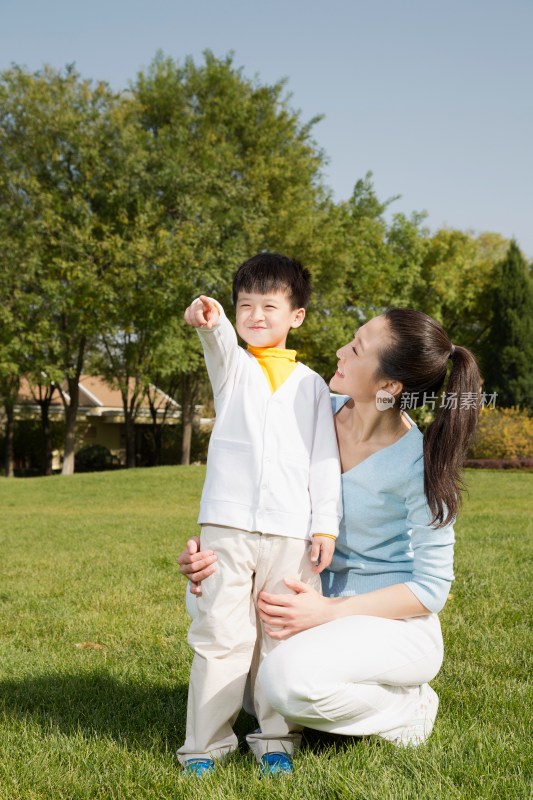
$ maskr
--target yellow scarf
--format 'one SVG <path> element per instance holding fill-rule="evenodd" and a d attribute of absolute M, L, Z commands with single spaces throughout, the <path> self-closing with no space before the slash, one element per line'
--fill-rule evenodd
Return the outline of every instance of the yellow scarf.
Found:
<path fill-rule="evenodd" d="M 294 370 L 296 366 L 296 351 L 288 349 L 260 347 L 255 347 L 248 345 L 247 349 L 257 360 L 265 375 L 270 388 L 273 393 L 281 386 Z"/>

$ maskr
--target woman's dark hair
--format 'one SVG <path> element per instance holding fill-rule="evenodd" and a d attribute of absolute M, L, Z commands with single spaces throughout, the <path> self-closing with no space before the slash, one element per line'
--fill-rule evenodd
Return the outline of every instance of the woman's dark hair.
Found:
<path fill-rule="evenodd" d="M 450 523 L 459 509 L 462 489 L 461 469 L 478 420 L 480 400 L 481 378 L 475 358 L 468 349 L 453 344 L 441 325 L 424 313 L 412 309 L 392 308 L 383 313 L 390 330 L 390 343 L 381 350 L 378 377 L 393 379 L 402 383 L 402 407 L 407 408 L 422 405 L 429 400 L 437 407 L 436 417 L 424 434 L 424 489 L 428 505 L 433 516 L 432 523 L 440 527 Z M 444 384 L 450 358 L 451 364 L 445 395 L 446 402 L 437 403 L 437 394 Z"/>
<path fill-rule="evenodd" d="M 233 302 L 236 306 L 239 292 L 246 292 L 264 294 L 274 291 L 286 290 L 292 309 L 307 308 L 311 293 L 311 278 L 309 270 L 296 260 L 280 254 L 265 252 L 252 257 L 240 265 L 234 277 L 233 286 Z"/>

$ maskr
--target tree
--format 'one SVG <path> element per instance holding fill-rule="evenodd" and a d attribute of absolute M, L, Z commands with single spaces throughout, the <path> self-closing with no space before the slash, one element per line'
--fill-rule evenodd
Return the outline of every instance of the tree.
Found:
<path fill-rule="evenodd" d="M 493 316 L 487 349 L 489 354 L 485 366 L 486 387 L 491 392 L 498 392 L 498 405 L 509 406 L 521 406 L 533 411 L 533 375 L 531 368 L 533 361 L 533 283 L 530 270 L 516 242 L 512 240 L 506 257 L 499 265 L 496 273 L 493 294 Z"/>
<path fill-rule="evenodd" d="M 352 337 L 355 329 L 388 306 L 400 304 L 408 304 L 418 280 L 426 245 L 426 233 L 422 226 L 424 214 L 413 214 L 411 219 L 397 213 L 389 224 L 384 213 L 395 198 L 383 201 L 377 197 L 372 182 L 372 174 L 368 173 L 365 178 L 357 181 L 350 201 L 337 204 L 328 199 L 322 205 L 320 214 L 315 214 L 316 223 L 314 239 L 315 251 L 312 256 L 314 290 L 312 304 L 304 326 L 298 334 L 302 358 L 327 380 L 334 372 L 336 348 Z"/>
<path fill-rule="evenodd" d="M 201 346 L 180 321 L 183 309 L 200 290 L 214 293 L 229 307 L 232 274 L 240 261 L 263 248 L 307 252 L 316 226 L 316 210 L 324 198 L 320 174 L 323 157 L 309 136 L 314 120 L 304 125 L 285 99 L 283 82 L 268 87 L 246 79 L 229 58 L 218 59 L 206 52 L 205 63 L 197 67 L 190 58 L 182 66 L 159 55 L 146 74 L 141 73 L 127 96 L 115 97 L 105 85 L 83 81 L 71 67 L 60 73 L 48 68 L 32 75 L 17 67 L 2 74 L 0 82 L 0 133 L 9 158 L 9 183 L 28 209 L 35 266 L 30 287 L 34 299 L 24 325 L 33 335 L 24 355 L 24 367 L 33 385 L 56 385 L 65 406 L 66 426 L 64 473 L 72 472 L 79 378 L 89 349 L 99 341 L 98 355 L 105 354 L 105 373 L 121 387 L 128 438 L 128 464 L 133 464 L 132 432 L 138 406 L 154 375 L 179 378 L 184 414 L 183 459 L 187 460 L 195 397 L 202 387 Z M 173 352 L 170 364 L 157 361 L 158 354 Z"/>
<path fill-rule="evenodd" d="M 181 65 L 159 54 L 146 73 L 139 74 L 131 92 L 138 107 L 139 123 L 149 136 L 146 195 L 157 199 L 160 206 L 160 225 L 168 234 L 168 260 L 174 276 L 167 276 L 167 291 L 172 302 L 174 317 L 157 313 L 160 331 L 166 329 L 172 338 L 172 342 L 152 341 L 151 353 L 165 353 L 168 362 L 151 365 L 152 375 L 180 375 L 183 434 L 183 463 L 188 463 L 194 405 L 205 383 L 200 344 L 181 320 L 184 309 L 198 293 L 215 294 L 230 311 L 232 275 L 240 262 L 263 249 L 277 249 L 301 258 L 314 234 L 318 209 L 324 194 L 320 174 L 323 156 L 310 137 L 313 122 L 302 124 L 297 113 L 291 110 L 285 97 L 283 81 L 268 87 L 246 78 L 233 65 L 231 57 L 217 59 L 207 51 L 203 64 L 197 65 L 189 58 Z"/>
<path fill-rule="evenodd" d="M 420 278 L 412 296 L 413 304 L 439 321 L 454 341 L 472 349 L 480 356 L 491 324 L 492 314 L 492 294 L 495 267 L 508 247 L 508 242 L 497 234 L 485 233 L 475 236 L 468 232 L 452 229 L 440 229 L 427 240 L 427 245 L 421 267 Z"/>
<path fill-rule="evenodd" d="M 35 240 L 33 236 L 31 212 L 25 197 L 19 190 L 13 176 L 16 171 L 9 148 L 5 146 L 5 131 L 0 125 L 0 343 L 0 405 L 4 406 L 5 426 L 5 475 L 12 478 L 14 472 L 14 409 L 19 391 L 21 378 L 24 373 L 28 352 L 35 341 L 35 332 L 27 323 L 38 300 L 33 293 L 33 277 L 36 265 L 35 250 Z"/>
<path fill-rule="evenodd" d="M 162 223 L 162 209 L 153 180 L 151 156 L 147 133 L 139 123 L 136 104 L 126 96 L 112 111 L 111 118 L 115 131 L 113 149 L 107 161 L 107 188 L 96 208 L 106 243 L 106 265 L 104 290 L 107 298 L 107 318 L 100 328 L 96 350 L 91 359 L 91 366 L 105 376 L 108 382 L 119 389 L 122 397 L 126 435 L 126 467 L 135 467 L 135 421 L 143 399 L 149 391 L 155 369 L 159 343 L 168 335 L 168 327 L 175 312 L 175 268 L 169 244 L 170 236 Z"/>
<path fill-rule="evenodd" d="M 102 281 L 107 263 L 107 241 L 97 213 L 98 204 L 109 188 L 106 178 L 107 159 L 113 148 L 114 134 L 108 112 L 117 99 L 105 84 L 82 80 L 70 66 L 62 74 L 46 66 L 42 71 L 30 74 L 17 66 L 2 74 L 0 82 L 0 130 L 3 144 L 9 153 L 11 191 L 23 198 L 32 220 L 32 233 L 37 264 L 33 272 L 33 295 L 36 299 L 25 325 L 32 328 L 34 341 L 39 343 L 31 352 L 33 369 L 56 384 L 65 408 L 66 425 L 63 471 L 67 475 L 74 470 L 75 431 L 78 405 L 78 384 L 88 347 L 106 316 L 106 294 Z"/>

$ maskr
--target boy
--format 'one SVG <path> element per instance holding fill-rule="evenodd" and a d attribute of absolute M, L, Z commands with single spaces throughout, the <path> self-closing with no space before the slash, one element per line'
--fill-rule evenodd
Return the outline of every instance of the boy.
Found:
<path fill-rule="evenodd" d="M 232 283 L 237 332 L 248 345 L 247 352 L 238 345 L 235 331 L 217 301 L 201 295 L 185 312 L 185 321 L 198 329 L 215 400 L 216 421 L 210 440 L 205 481 L 200 506 L 201 548 L 217 552 L 217 571 L 203 582 L 188 640 L 195 653 L 191 670 L 185 743 L 177 755 L 188 773 L 199 775 L 214 768 L 214 761 L 235 749 L 238 743 L 231 727 L 240 709 L 256 640 L 260 636 L 260 660 L 275 646 L 256 615 L 255 602 L 260 591 L 288 591 L 282 579 L 292 574 L 320 589 L 319 573 L 331 562 L 340 518 L 340 469 L 328 387 L 316 373 L 295 360 L 295 351 L 285 349 L 288 332 L 302 324 L 310 295 L 310 274 L 299 262 L 278 254 L 262 253 L 241 264 Z M 254 703 L 260 729 L 246 738 L 264 773 L 291 772 L 291 754 L 299 742 L 299 728 L 274 712 L 256 685 Z"/>

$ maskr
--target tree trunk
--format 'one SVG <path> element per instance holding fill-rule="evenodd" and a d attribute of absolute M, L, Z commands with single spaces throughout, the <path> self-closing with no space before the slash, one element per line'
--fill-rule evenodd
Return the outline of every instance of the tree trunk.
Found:
<path fill-rule="evenodd" d="M 126 405 L 124 408 L 126 438 L 126 468 L 135 468 L 136 464 L 135 453 L 135 426 L 131 411 Z"/>
<path fill-rule="evenodd" d="M 151 466 L 159 466 L 161 462 L 162 434 L 162 431 L 164 420 L 158 423 L 157 411 L 153 396 L 148 391 L 148 399 L 151 418 L 152 419 L 151 430 L 153 449 L 151 455 Z"/>
<path fill-rule="evenodd" d="M 193 377 L 189 374 L 183 376 L 181 386 L 181 409 L 182 431 L 181 465 L 190 465 L 191 446 L 194 415 L 195 394 Z"/>
<path fill-rule="evenodd" d="M 135 422 L 140 404 L 139 397 L 143 398 L 137 388 L 138 384 L 136 381 L 130 397 L 130 379 L 126 378 L 125 385 L 121 385 L 121 391 L 124 415 L 126 446 L 126 468 L 136 468 L 136 439 Z"/>
<path fill-rule="evenodd" d="M 153 431 L 154 437 L 154 466 L 160 466 L 162 458 L 162 442 L 163 424 L 156 424 Z"/>
<path fill-rule="evenodd" d="M 64 450 L 62 470 L 62 475 L 69 475 L 74 474 L 75 468 L 75 442 L 76 430 L 77 408 L 72 408 L 70 405 L 65 408 L 66 426 L 65 431 Z"/>
<path fill-rule="evenodd" d="M 35 402 L 40 407 L 40 414 L 42 439 L 43 447 L 42 453 L 43 457 L 44 474 L 48 476 L 52 474 L 52 447 L 49 410 L 52 399 L 55 392 L 55 384 L 48 384 L 38 383 L 36 386 L 30 385 L 32 395 Z"/>
<path fill-rule="evenodd" d="M 50 402 L 43 401 L 41 404 L 41 426 L 43 438 L 44 466 L 44 472 L 46 476 L 52 475 L 52 446 L 49 413 Z"/>
<path fill-rule="evenodd" d="M 69 475 L 74 474 L 75 468 L 75 459 L 76 425 L 79 400 L 78 393 L 78 378 L 68 378 L 68 390 L 70 398 L 70 402 L 65 405 L 65 420 L 66 424 L 64 446 L 64 452 L 62 470 L 62 475 Z"/>
<path fill-rule="evenodd" d="M 6 415 L 5 448 L 5 469 L 6 477 L 10 478 L 14 477 L 14 403 L 6 402 L 4 407 Z"/>
<path fill-rule="evenodd" d="M 86 338 L 84 337 L 79 341 L 75 376 L 67 378 L 68 391 L 71 401 L 67 404 L 64 394 L 60 391 L 65 410 L 65 417 L 66 427 L 65 432 L 64 451 L 62 471 L 62 475 L 69 475 L 74 474 L 75 468 L 75 453 L 77 416 L 79 403 L 79 382 L 82 370 L 86 345 Z"/>

